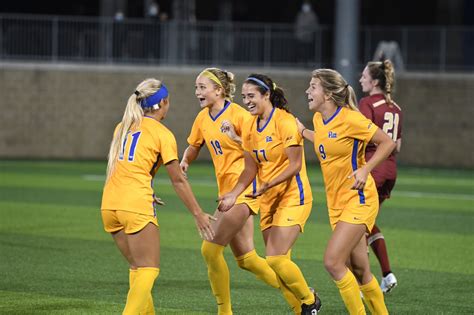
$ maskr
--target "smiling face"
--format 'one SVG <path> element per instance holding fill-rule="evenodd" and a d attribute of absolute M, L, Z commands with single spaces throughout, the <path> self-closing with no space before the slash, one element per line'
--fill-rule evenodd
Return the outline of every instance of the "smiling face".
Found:
<path fill-rule="evenodd" d="M 313 77 L 310 82 L 308 88 L 306 92 L 308 99 L 308 105 L 310 110 L 314 112 L 321 111 L 323 104 L 330 98 L 328 94 L 325 93 L 323 87 L 322 87 L 320 79 L 316 78 Z"/>
<path fill-rule="evenodd" d="M 212 80 L 204 76 L 198 76 L 196 80 L 195 87 L 195 94 L 199 101 L 201 108 L 211 107 L 219 101 L 223 99 L 222 94 L 222 89 L 216 89 L 215 85 Z"/>
<path fill-rule="evenodd" d="M 244 105 L 246 106 L 251 114 L 261 116 L 265 111 L 267 105 L 273 106 L 270 104 L 269 99 L 268 93 L 262 94 L 254 84 L 244 83 L 242 87 L 242 97 Z"/>
<path fill-rule="evenodd" d="M 373 89 L 377 87 L 378 83 L 378 80 L 373 80 L 370 74 L 368 67 L 365 67 L 364 71 L 362 73 L 361 77 L 359 81 L 361 85 L 362 89 L 362 90 L 364 93 L 368 93 L 372 92 Z"/>

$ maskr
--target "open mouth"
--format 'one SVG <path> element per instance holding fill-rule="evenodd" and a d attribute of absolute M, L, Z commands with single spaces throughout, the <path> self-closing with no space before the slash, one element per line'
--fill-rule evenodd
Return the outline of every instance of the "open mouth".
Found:
<path fill-rule="evenodd" d="M 247 106 L 249 110 L 253 110 L 256 106 L 254 104 L 251 104 L 247 105 Z"/>

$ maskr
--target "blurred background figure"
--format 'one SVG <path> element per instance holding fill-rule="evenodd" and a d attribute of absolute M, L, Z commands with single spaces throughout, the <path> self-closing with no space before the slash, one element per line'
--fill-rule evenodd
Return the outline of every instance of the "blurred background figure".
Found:
<path fill-rule="evenodd" d="M 312 62 L 314 56 L 311 56 L 312 48 L 315 43 L 314 36 L 315 38 L 315 32 L 319 25 L 319 21 L 317 16 L 312 7 L 309 1 L 304 1 L 299 12 L 296 17 L 294 28 L 295 28 L 295 36 L 297 40 L 297 61 L 305 63 Z"/>

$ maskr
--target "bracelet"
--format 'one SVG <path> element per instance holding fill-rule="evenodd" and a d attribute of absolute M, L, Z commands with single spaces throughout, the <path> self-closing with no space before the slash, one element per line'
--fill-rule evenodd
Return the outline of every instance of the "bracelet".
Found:
<path fill-rule="evenodd" d="M 304 137 L 304 131 L 308 128 L 303 128 L 301 132 L 301 136 Z"/>

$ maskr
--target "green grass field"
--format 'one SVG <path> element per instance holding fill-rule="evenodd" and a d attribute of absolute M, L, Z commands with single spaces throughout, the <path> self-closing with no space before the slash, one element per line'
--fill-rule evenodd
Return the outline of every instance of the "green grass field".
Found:
<path fill-rule="evenodd" d="M 103 231 L 99 209 L 105 163 L 92 162 L 0 161 L 0 314 L 120 314 L 123 307 L 128 287 L 128 268 L 109 235 Z M 399 281 L 399 286 L 385 298 L 391 314 L 474 314 L 474 171 L 464 171 L 403 168 L 399 172 L 399 180 L 391 198 L 384 206 L 378 220 L 388 244 L 392 267 Z M 160 170 L 154 189 L 167 204 L 158 211 L 162 243 L 161 272 L 153 293 L 158 314 L 214 314 L 216 309 L 207 278 L 207 272 L 200 254 L 200 241 L 192 219 L 176 196 L 163 170 Z M 323 253 L 330 232 L 319 166 L 311 164 L 308 168 L 315 198 L 313 210 L 304 235 L 300 237 L 293 251 L 293 258 L 301 268 L 309 284 L 318 288 L 323 302 L 323 314 L 344 314 L 345 310 L 337 289 L 325 271 L 322 263 Z M 252 275 L 239 269 L 234 262 L 230 250 L 226 250 L 231 276 L 233 308 L 235 314 L 291 314 L 279 292 L 254 279 Z M 215 208 L 216 188 L 212 167 L 206 163 L 191 166 L 190 179 L 194 190 L 203 208 L 210 212 Z M 256 229 L 255 240 L 258 253 L 263 254 L 261 234 Z M 380 278 L 378 265 L 372 254 L 371 259 L 374 273 Z"/>

